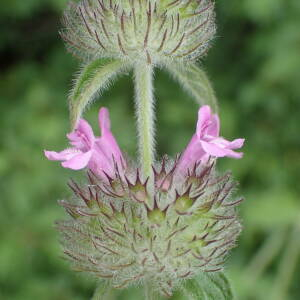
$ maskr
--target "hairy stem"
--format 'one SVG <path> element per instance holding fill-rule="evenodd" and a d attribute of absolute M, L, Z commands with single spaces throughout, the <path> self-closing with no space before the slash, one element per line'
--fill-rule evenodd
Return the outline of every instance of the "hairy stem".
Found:
<path fill-rule="evenodd" d="M 154 300 L 152 296 L 151 289 L 150 285 L 148 284 L 146 284 L 145 287 L 145 299 L 148 300 Z"/>
<path fill-rule="evenodd" d="M 115 299 L 112 288 L 106 285 L 102 284 L 103 285 L 99 285 L 95 291 L 93 296 L 91 300 L 113 300 Z"/>
<path fill-rule="evenodd" d="M 134 70 L 135 84 L 136 104 L 137 126 L 138 131 L 139 157 L 141 165 L 143 170 L 144 176 L 150 176 L 155 153 L 154 148 L 155 141 L 154 136 L 154 107 L 153 84 L 153 67 L 148 64 L 140 64 L 135 66 Z"/>
<path fill-rule="evenodd" d="M 151 283 L 150 282 L 146 282 L 144 286 L 145 290 L 145 300 L 157 300 L 161 299 L 160 295 L 155 292 Z"/>
<path fill-rule="evenodd" d="M 218 105 L 216 96 L 212 85 L 209 79 L 204 71 L 195 63 L 182 63 L 174 62 L 171 64 L 167 64 L 166 67 L 171 74 L 194 99 L 199 105 L 209 104 L 216 114 L 218 111 Z"/>

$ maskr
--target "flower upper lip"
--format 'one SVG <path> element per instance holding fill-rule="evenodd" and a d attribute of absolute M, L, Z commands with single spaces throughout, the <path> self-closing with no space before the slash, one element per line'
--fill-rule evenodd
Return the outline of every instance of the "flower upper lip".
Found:
<path fill-rule="evenodd" d="M 94 145 L 95 139 L 92 129 L 88 123 L 83 119 L 81 119 L 78 124 L 77 128 L 72 132 L 66 135 L 69 140 L 71 145 L 83 151 L 87 151 L 87 149 L 91 149 Z"/>

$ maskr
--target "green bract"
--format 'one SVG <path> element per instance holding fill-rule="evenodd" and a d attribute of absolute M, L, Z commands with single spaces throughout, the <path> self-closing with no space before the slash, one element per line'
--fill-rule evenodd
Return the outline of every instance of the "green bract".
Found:
<path fill-rule="evenodd" d="M 64 18 L 64 28 L 61 33 L 70 51 L 81 58 L 92 60 L 98 58 L 109 58 L 120 59 L 135 63 L 139 60 L 157 64 L 171 62 L 175 59 L 184 60 L 194 60 L 206 52 L 215 33 L 214 12 L 214 6 L 211 0 L 124 0 L 84 0 L 76 4 L 71 2 L 66 10 Z"/>
<path fill-rule="evenodd" d="M 164 160 L 152 170 L 154 181 L 145 178 L 133 167 L 129 166 L 125 174 L 119 174 L 115 180 L 108 177 L 106 181 L 89 172 L 89 181 L 87 185 L 80 186 L 73 182 L 70 186 L 76 195 L 73 202 L 62 201 L 61 205 L 68 211 L 73 218 L 67 221 L 60 222 L 56 225 L 63 235 L 64 254 L 72 263 L 74 269 L 80 272 L 88 272 L 106 281 L 106 285 L 116 288 L 122 288 L 132 284 L 151 285 L 153 290 L 170 297 L 175 289 L 184 288 L 183 281 L 198 276 L 205 278 L 204 273 L 222 270 L 228 251 L 234 246 L 241 227 L 237 217 L 235 207 L 242 199 L 231 200 L 231 192 L 234 186 L 229 174 L 217 175 L 212 161 L 205 165 L 196 165 L 187 175 L 177 174 L 176 169 L 177 162 Z M 209 293 L 210 286 L 204 286 L 200 293 Z M 192 298 L 197 291 L 188 288 Z M 213 293 L 221 293 L 216 289 Z"/>

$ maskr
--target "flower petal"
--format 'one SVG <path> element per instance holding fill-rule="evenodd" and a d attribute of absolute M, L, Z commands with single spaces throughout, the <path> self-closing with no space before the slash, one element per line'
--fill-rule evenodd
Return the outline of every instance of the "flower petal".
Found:
<path fill-rule="evenodd" d="M 204 105 L 199 109 L 198 114 L 197 128 L 196 131 L 199 138 L 204 134 L 211 120 L 211 109 L 208 105 Z"/>
<path fill-rule="evenodd" d="M 206 134 L 216 137 L 220 136 L 219 135 L 220 129 L 220 122 L 219 118 L 217 114 L 213 114 L 211 118 L 211 124 L 209 124 L 207 130 Z"/>
<path fill-rule="evenodd" d="M 227 153 L 226 156 L 232 158 L 239 159 L 243 157 L 243 152 L 238 152 L 228 149 L 226 149 Z"/>
<path fill-rule="evenodd" d="M 180 158 L 178 164 L 177 168 L 179 171 L 184 173 L 188 171 L 188 169 L 193 167 L 195 163 L 196 163 L 204 158 L 202 157 L 206 154 L 202 147 L 196 134 L 194 134 L 194 135 L 186 148 Z"/>
<path fill-rule="evenodd" d="M 80 119 L 77 127 L 74 131 L 68 134 L 67 135 L 68 139 L 69 139 L 71 144 L 77 148 L 79 148 L 83 150 L 83 148 L 88 149 L 89 149 L 93 146 L 95 138 L 93 131 L 91 127 L 87 121 L 83 119 Z"/>
<path fill-rule="evenodd" d="M 87 151 L 89 152 L 78 154 L 69 160 L 66 161 L 62 163 L 62 166 L 66 168 L 69 168 L 74 170 L 78 170 L 86 167 L 88 164 L 92 155 L 92 151 Z"/>
<path fill-rule="evenodd" d="M 110 123 L 109 112 L 107 108 L 103 107 L 99 110 L 98 121 L 99 119 L 99 126 L 101 131 L 101 135 L 103 136 L 110 132 Z"/>
<path fill-rule="evenodd" d="M 241 158 L 243 155 L 243 153 L 236 152 L 231 150 L 232 149 L 228 147 L 224 147 L 224 144 L 218 144 L 214 142 L 211 142 L 201 141 L 201 144 L 205 152 L 212 156 L 219 157 L 225 157 L 225 156 L 233 158 Z"/>
<path fill-rule="evenodd" d="M 119 147 L 115 138 L 110 130 L 110 123 L 109 112 L 107 108 L 104 107 L 99 110 L 99 124 L 101 132 L 101 137 L 96 139 L 95 146 L 96 151 L 106 158 L 106 159 L 111 165 L 110 169 L 114 169 L 114 163 L 116 162 L 118 166 L 121 170 L 125 163 L 122 153 Z M 110 170 L 103 170 L 108 172 Z"/>
<path fill-rule="evenodd" d="M 88 168 L 90 168 L 94 173 L 99 175 L 101 178 L 104 174 L 103 175 L 103 171 L 111 177 L 115 177 L 114 172 L 114 165 L 112 160 L 108 160 L 104 153 L 100 152 L 99 150 L 95 150 L 88 164 Z"/>
<path fill-rule="evenodd" d="M 244 143 L 245 139 L 243 139 L 239 138 L 241 139 L 236 139 L 231 142 L 230 141 L 229 148 L 232 149 L 237 149 L 242 147 Z"/>
<path fill-rule="evenodd" d="M 201 145 L 206 153 L 212 156 L 218 157 L 222 157 L 226 156 L 227 152 L 226 148 L 219 147 L 221 146 L 219 145 L 211 142 L 207 142 L 202 140 L 200 141 Z"/>
<path fill-rule="evenodd" d="M 50 160 L 57 161 L 59 160 L 60 161 L 68 160 L 72 158 L 80 153 L 81 152 L 73 148 L 69 148 L 60 152 L 50 151 L 45 150 L 44 153 L 46 157 Z"/>

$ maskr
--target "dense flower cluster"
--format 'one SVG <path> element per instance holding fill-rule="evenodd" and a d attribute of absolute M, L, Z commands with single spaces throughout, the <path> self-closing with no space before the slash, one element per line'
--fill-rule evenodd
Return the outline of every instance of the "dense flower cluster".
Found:
<path fill-rule="evenodd" d="M 155 288 L 167 296 L 171 295 L 181 279 L 190 278 L 201 271 L 210 272 L 221 270 L 228 252 L 234 245 L 241 228 L 235 210 L 235 206 L 240 203 L 242 199 L 231 200 L 230 194 L 235 184 L 231 182 L 230 174 L 218 176 L 214 170 L 214 159 L 203 165 L 195 165 L 192 171 L 186 176 L 175 176 L 177 162 L 165 160 L 154 168 L 155 176 L 154 184 L 142 177 L 138 170 L 131 166 L 127 169 L 124 181 L 121 175 L 114 179 L 107 177 L 108 182 L 90 172 L 88 184 L 80 186 L 73 181 L 70 185 L 75 195 L 73 201 L 61 201 L 60 204 L 69 212 L 73 219 L 56 223 L 63 236 L 63 245 L 66 256 L 72 263 L 74 269 L 80 272 L 88 272 L 99 278 L 107 279 L 113 287 L 120 288 L 143 281 L 152 283 Z"/>
<path fill-rule="evenodd" d="M 76 4 L 71 1 L 64 17 L 64 28 L 61 34 L 71 52 L 78 57 L 92 59 L 101 57 L 122 59 L 134 62 L 139 60 L 158 63 L 171 61 L 175 59 L 184 60 L 193 60 L 202 55 L 206 52 L 215 33 L 214 12 L 214 3 L 210 0 L 134 0 L 83 0 Z"/>
<path fill-rule="evenodd" d="M 137 164 L 125 160 L 110 130 L 108 111 L 102 107 L 99 114 L 100 126 L 102 133 L 101 137 L 94 137 L 92 130 L 86 121 L 81 120 L 75 131 L 67 136 L 73 147 L 59 153 L 46 151 L 48 159 L 63 160 L 63 166 L 74 169 L 88 168 L 88 183 L 83 186 L 71 181 L 70 186 L 74 193 L 73 200 L 59 202 L 73 218 L 69 220 L 57 222 L 57 228 L 62 232 L 64 253 L 72 263 L 74 269 L 81 272 L 88 272 L 109 282 L 112 287 L 119 288 L 138 282 L 151 282 L 153 286 L 163 294 L 169 297 L 182 279 L 190 278 L 201 271 L 210 272 L 221 270 L 228 252 L 234 245 L 241 228 L 235 208 L 243 199 L 232 199 L 232 190 L 235 186 L 229 173 L 218 175 L 215 169 L 216 157 L 226 156 L 240 158 L 243 154 L 232 151 L 242 146 L 244 140 L 240 139 L 231 142 L 219 137 L 219 120 L 217 115 L 212 114 L 209 106 L 200 107 L 196 133 L 182 155 L 174 160 L 166 158 L 153 165 L 153 173 L 149 176 L 144 176 Z"/>

